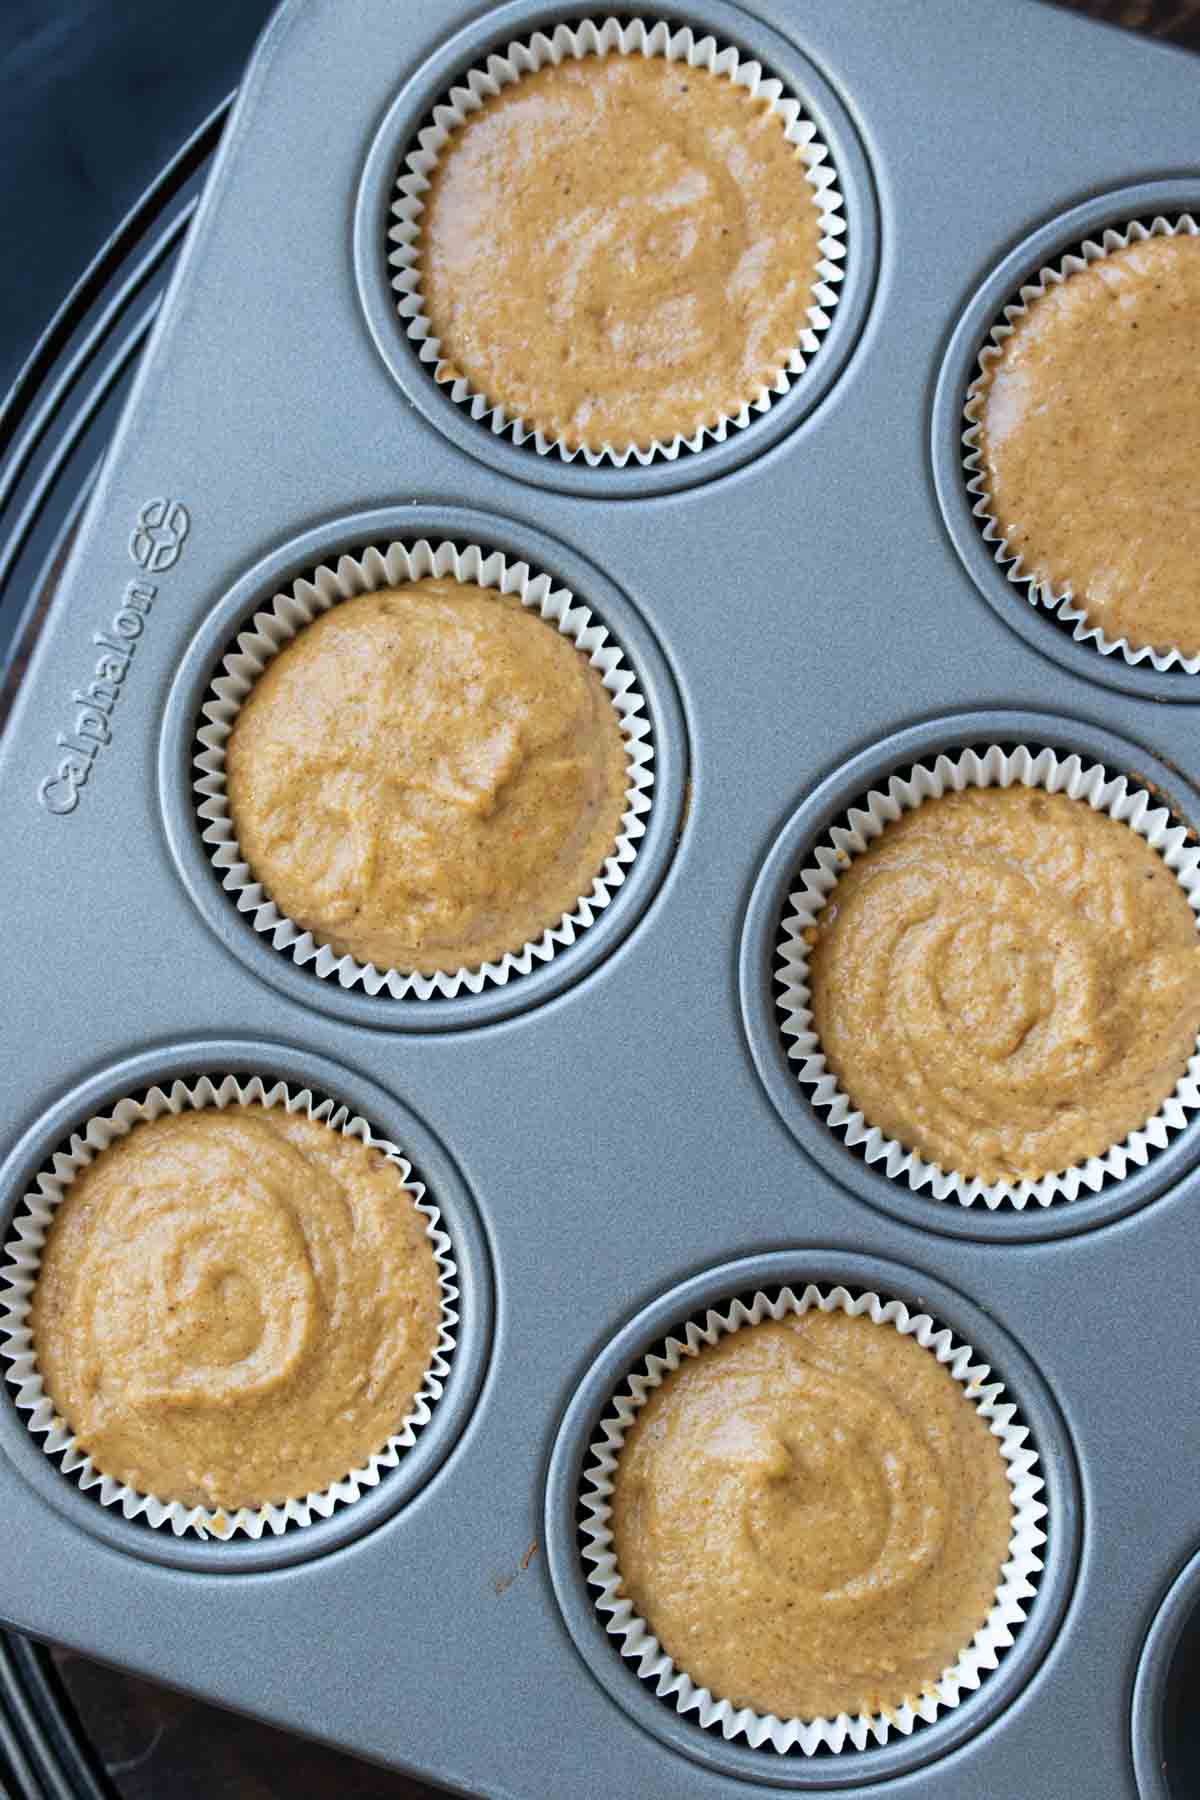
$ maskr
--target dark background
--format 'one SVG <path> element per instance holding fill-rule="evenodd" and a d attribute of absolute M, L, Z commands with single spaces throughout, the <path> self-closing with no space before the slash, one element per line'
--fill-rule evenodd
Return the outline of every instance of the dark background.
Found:
<path fill-rule="evenodd" d="M 0 332 L 0 396 L 7 389 L 56 306 L 165 161 L 235 85 L 274 0 L 0 0 Z M 54 1659 L 68 1710 L 92 1745 L 96 1793 L 142 1800 L 432 1800 L 432 1791 L 61 1652 Z M 1062 0 L 1076 10 L 1200 50 L 1200 0 Z M 1195 1695 L 1200 1676 L 1200 1626 L 1180 1659 L 1172 1729 L 1200 1722 Z M 910 0 L 891 0 L 898 21 Z M 21 1794 L 51 1792 L 22 1781 Z"/>
<path fill-rule="evenodd" d="M 0 0 L 0 251 L 6 276 L 0 286 L 0 393 L 6 390 L 43 324 L 97 248 L 180 142 L 235 85 L 274 0 Z M 1195 0 L 1070 0 L 1075 9 L 1200 48 L 1200 7 Z"/>
<path fill-rule="evenodd" d="M 0 393 L 7 389 L 41 328 L 82 269 L 180 142 L 235 85 L 274 0 L 0 0 L 0 255 L 5 273 L 0 286 Z"/>

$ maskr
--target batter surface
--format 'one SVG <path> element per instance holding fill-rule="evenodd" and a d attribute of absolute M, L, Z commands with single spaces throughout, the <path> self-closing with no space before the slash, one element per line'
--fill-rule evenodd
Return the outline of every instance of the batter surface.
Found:
<path fill-rule="evenodd" d="M 424 308 L 441 347 L 443 377 L 465 376 L 475 391 L 569 447 L 626 449 L 693 433 L 737 412 L 780 375 L 806 324 L 819 262 L 820 215 L 805 168 L 778 115 L 727 78 L 658 57 L 613 54 L 547 66 L 504 88 L 452 134 L 439 159 L 420 225 L 420 274 Z"/>
<path fill-rule="evenodd" d="M 1039 1177 L 1102 1153 L 1151 1118 L 1182 1076 L 1200 1031 L 1200 938 L 1192 910 L 1173 872 L 1132 828 L 1068 796 L 1017 786 L 950 793 L 901 816 L 841 875 L 817 921 L 810 965 L 815 1028 L 830 1069 L 867 1122 L 944 1169 L 991 1182 Z"/>
<path fill-rule="evenodd" d="M 481 965 L 536 939 L 588 894 L 618 836 L 629 776 L 618 716 L 600 677 L 570 640 L 512 597 L 469 584 L 434 578 L 346 600 L 313 622 L 270 663 L 239 715 L 227 747 L 227 780 L 232 820 L 243 855 L 282 912 L 338 952 L 381 967 L 429 973 Z"/>
<path fill-rule="evenodd" d="M 886 1325 L 840 1313 L 813 1312 L 741 1328 L 670 1373 L 637 1415 L 618 1460 L 613 1497 L 614 1547 L 625 1593 L 679 1667 L 721 1699 L 786 1719 L 893 1711 L 931 1687 L 969 1645 L 992 1607 L 1011 1533 L 1009 1486 L 999 1445 L 960 1388 L 930 1352 Z"/>
<path fill-rule="evenodd" d="M 250 1105 L 161 1117 L 114 1142 L 71 1184 L 53 1219 L 32 1298 L 34 1351 L 47 1393 L 101 1471 L 157 1498 L 213 1508 L 258 1507 L 326 1488 L 379 1451 L 410 1409 L 436 1348 L 440 1316 L 438 1273 L 425 1225 L 394 1166 L 378 1152 L 305 1116 Z"/>
<path fill-rule="evenodd" d="M 1032 578 L 1059 590 L 1068 585 L 1089 622 L 1133 644 L 1200 654 L 1200 280 L 1200 238 L 1183 235 L 1130 244 L 1076 273 L 1032 303 L 985 372 L 980 395 L 968 410 L 982 424 L 980 445 L 990 509 Z"/>

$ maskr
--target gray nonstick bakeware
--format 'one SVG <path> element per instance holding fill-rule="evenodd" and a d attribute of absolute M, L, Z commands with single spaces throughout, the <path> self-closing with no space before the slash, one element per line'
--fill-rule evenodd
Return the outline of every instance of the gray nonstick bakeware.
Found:
<path fill-rule="evenodd" d="M 271 1075 L 347 1103 L 409 1156 L 453 1237 L 462 1317 L 446 1392 L 412 1449 L 368 1496 L 309 1526 L 221 1543 L 149 1528 L 78 1488 L 28 1431 L 8 1383 L 0 1411 L 0 1614 L 14 1625 L 463 1791 L 513 1800 L 732 1798 L 766 1788 L 889 1793 L 899 1800 L 1129 1800 L 1195 1791 L 1164 1750 L 1164 1698 L 1196 1591 L 1200 1527 L 1193 1366 L 1200 1124 L 1195 1118 L 1127 1177 L 1048 1207 L 959 1207 L 890 1179 L 831 1132 L 789 1069 L 775 1001 L 775 947 L 789 883 L 826 827 L 870 786 L 945 748 L 1024 743 L 1102 763 L 1200 827 L 1199 679 L 1103 657 L 1029 605 L 982 542 L 961 471 L 961 402 L 981 342 L 1023 278 L 1106 225 L 1200 206 L 1195 64 L 1025 1 L 707 1 L 649 9 L 756 57 L 802 99 L 832 157 L 846 206 L 846 279 L 819 350 L 789 393 L 722 443 L 645 466 L 586 468 L 496 435 L 436 385 L 405 334 L 388 278 L 388 214 L 399 163 L 441 94 L 497 46 L 592 9 L 525 0 L 486 10 L 455 0 L 288 0 L 261 41 L 171 292 L 0 749 L 0 891 L 6 1000 L 0 1078 L 5 1236 L 35 1175 L 88 1117 L 149 1086 L 209 1072 Z M 632 1365 L 673 1326 L 736 1295 L 810 1281 L 874 1290 L 932 1314 L 998 1372 L 1031 1431 L 1047 1487 L 1045 1568 L 1014 1645 L 961 1705 L 880 1746 L 813 1757 L 755 1749 L 672 1709 L 622 1661 L 591 1602 L 578 1532 L 580 1472 L 597 1422 Z M 321 977 L 256 930 L 214 873 L 193 796 L 195 737 L 209 680 L 240 629 L 282 587 L 347 551 L 423 539 L 494 547 L 569 586 L 619 641 L 647 703 L 656 760 L 649 826 L 624 885 L 575 943 L 526 975 L 451 1000 L 404 1000 Z M 81 715 L 104 639 L 124 668 L 103 727 Z"/>

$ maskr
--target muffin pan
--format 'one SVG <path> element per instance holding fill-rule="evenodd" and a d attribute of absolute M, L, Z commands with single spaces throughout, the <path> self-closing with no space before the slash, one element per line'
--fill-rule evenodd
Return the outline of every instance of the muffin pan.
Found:
<path fill-rule="evenodd" d="M 828 1128 L 789 1068 L 777 1001 L 777 948 L 786 895 L 815 842 L 866 789 L 946 749 L 1023 743 L 1101 763 L 1200 828 L 1199 678 L 1099 655 L 1026 601 L 982 541 L 962 467 L 962 401 L 981 342 L 1021 279 L 1094 231 L 1199 205 L 1194 64 L 1023 0 L 931 0 L 899 17 L 879 0 L 752 0 L 646 11 L 737 46 L 798 94 L 829 150 L 845 205 L 845 280 L 817 352 L 786 394 L 723 441 L 643 466 L 588 468 L 503 439 L 439 389 L 406 336 L 389 283 L 387 225 L 399 163 L 442 92 L 497 47 L 593 9 L 515 2 L 480 14 L 461 0 L 289 0 L 263 38 L 151 346 L 0 748 L 0 882 L 9 999 L 0 1080 L 4 1241 L 30 1180 L 91 1115 L 150 1085 L 214 1072 L 284 1080 L 349 1105 L 409 1158 L 447 1225 L 460 1278 L 460 1325 L 446 1390 L 400 1464 L 350 1507 L 254 1541 L 181 1538 L 97 1503 L 46 1456 L 7 1391 L 0 1409 L 0 1614 L 17 1626 L 464 1791 L 512 1800 L 745 1795 L 770 1787 L 913 1797 L 1121 1800 L 1193 1792 L 1197 1778 L 1166 1715 L 1195 1598 L 1200 1522 L 1188 1429 L 1200 1124 L 1191 1118 L 1132 1173 L 1048 1206 L 962 1206 L 889 1178 Z M 595 1605 L 581 1548 L 580 1474 L 612 1395 L 655 1342 L 701 1308 L 809 1281 L 875 1292 L 930 1315 L 991 1364 L 1029 1428 L 1045 1483 L 1044 1566 L 1014 1643 L 960 1704 L 861 1748 L 780 1754 L 675 1710 L 623 1660 Z M 345 553 L 424 540 L 495 548 L 566 585 L 620 644 L 646 703 L 655 772 L 645 837 L 608 905 L 548 962 L 479 993 L 415 1000 L 324 979 L 259 935 L 214 874 L 195 807 L 196 735 L 206 688 L 238 631 L 288 582 Z M 100 657 L 121 672 L 99 709 L 91 692 Z"/>

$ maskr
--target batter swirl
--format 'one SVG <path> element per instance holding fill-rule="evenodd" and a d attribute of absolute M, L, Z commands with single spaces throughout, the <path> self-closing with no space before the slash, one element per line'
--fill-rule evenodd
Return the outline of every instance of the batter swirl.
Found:
<path fill-rule="evenodd" d="M 890 1326 L 840 1312 L 811 1312 L 736 1330 L 668 1375 L 637 1415 L 619 1456 L 612 1502 L 614 1549 L 623 1591 L 681 1670 L 730 1705 L 801 1719 L 895 1709 L 932 1685 L 969 1645 L 991 1608 L 1011 1533 L 1011 1503 L 1003 1458 L 984 1421 L 931 1353 Z"/>
<path fill-rule="evenodd" d="M 439 1275 L 424 1223 L 393 1164 L 379 1152 L 303 1115 L 249 1105 L 166 1116 L 140 1125 L 102 1152 L 68 1188 L 49 1231 L 31 1306 L 33 1342 L 45 1389 L 99 1470 L 142 1493 L 204 1507 L 253 1508 L 322 1490 L 379 1451 L 409 1410 L 435 1351 L 440 1319 Z"/>
<path fill-rule="evenodd" d="M 1058 591 L 1067 586 L 1089 623 L 1134 645 L 1200 655 L 1200 598 L 1196 577 L 1200 529 L 1195 497 L 1200 444 L 1194 373 L 1200 350 L 1200 237 L 1181 234 L 1131 243 L 1072 273 L 1017 314 L 996 355 L 988 358 L 967 412 L 980 426 L 979 446 L 990 511 L 1029 577 Z"/>
<path fill-rule="evenodd" d="M 992 1182 L 1034 1179 L 1101 1154 L 1152 1118 L 1182 1076 L 1200 1033 L 1200 935 L 1185 893 L 1160 856 L 1128 826 L 1071 797 L 1018 787 L 966 790 L 930 800 L 893 823 L 843 873 L 818 919 L 810 962 L 814 1024 L 827 1065 L 866 1122 L 942 1169 Z"/>
<path fill-rule="evenodd" d="M 806 325 L 819 260 L 820 214 L 804 167 L 779 115 L 726 77 L 659 57 L 615 54 L 549 65 L 502 89 L 454 133 L 440 156 L 422 217 L 419 248 L 422 304 L 441 347 L 443 379 L 465 375 L 474 391 L 568 447 L 621 450 L 690 435 L 736 413 L 780 376 Z"/>
<path fill-rule="evenodd" d="M 307 626 L 268 664 L 237 718 L 226 749 L 230 809 L 241 852 L 280 910 L 325 945 L 382 969 L 455 972 L 517 952 L 576 908 L 616 847 L 629 773 L 618 713 L 598 673 L 572 640 L 509 594 L 450 579 L 430 578 L 349 598 Z"/>

